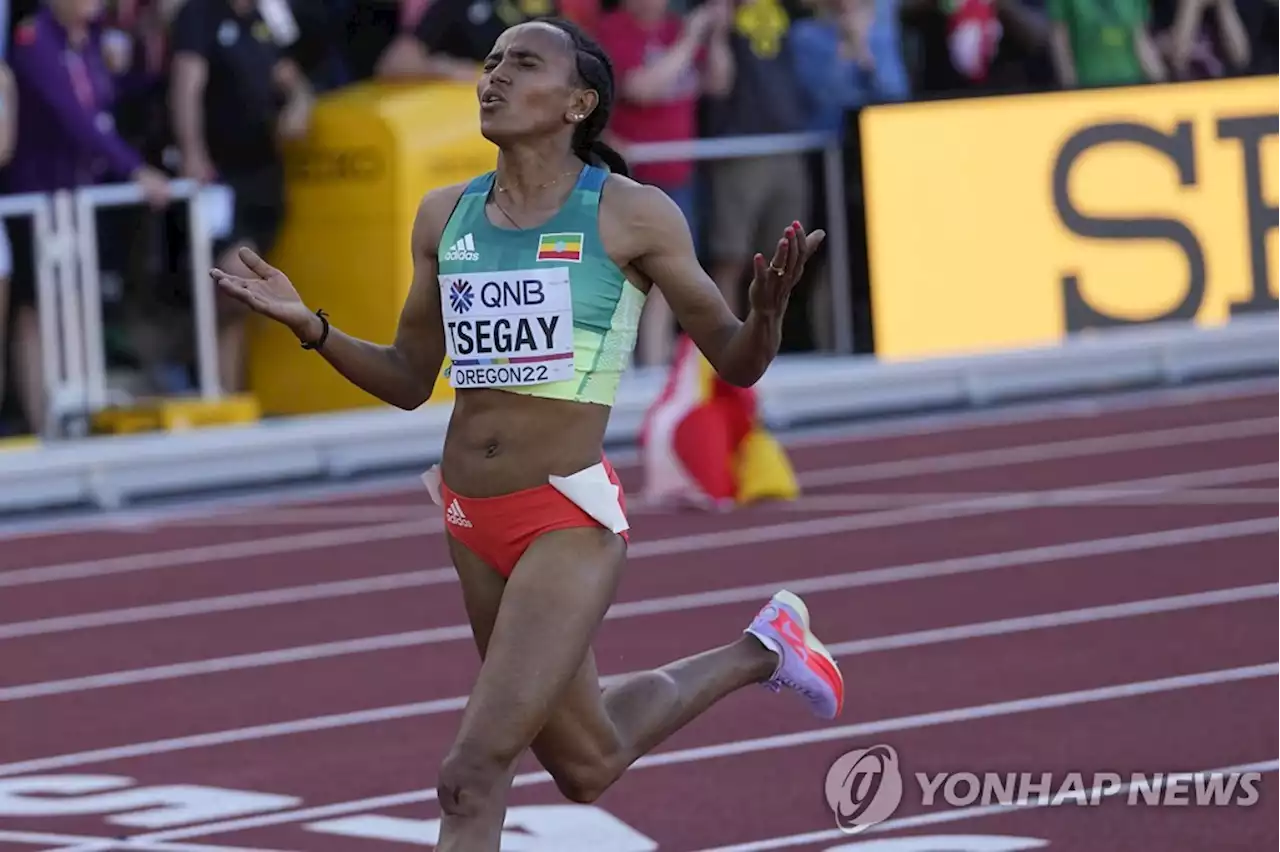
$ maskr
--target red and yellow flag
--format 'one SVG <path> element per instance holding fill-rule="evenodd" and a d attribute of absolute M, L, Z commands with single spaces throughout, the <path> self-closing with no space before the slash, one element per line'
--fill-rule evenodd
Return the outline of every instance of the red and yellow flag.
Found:
<path fill-rule="evenodd" d="M 755 390 L 735 387 L 722 380 L 686 335 L 680 336 L 666 385 L 647 413 L 641 431 L 646 499 L 658 502 L 686 503 L 721 508 L 771 499 L 795 500 L 800 490 L 785 450 L 759 421 Z"/>

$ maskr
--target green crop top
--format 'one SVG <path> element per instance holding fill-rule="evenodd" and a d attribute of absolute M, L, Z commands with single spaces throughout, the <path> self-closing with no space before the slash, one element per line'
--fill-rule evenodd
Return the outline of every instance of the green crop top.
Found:
<path fill-rule="evenodd" d="M 544 225 L 527 229 L 502 229 L 490 223 L 484 209 L 496 175 L 492 171 L 468 183 L 443 232 L 438 253 L 440 288 L 451 386 L 456 389 L 491 388 L 541 397 L 613 405 L 622 373 L 629 366 L 645 297 L 603 250 L 597 224 L 601 190 L 609 173 L 597 167 L 585 166 L 563 208 Z"/>

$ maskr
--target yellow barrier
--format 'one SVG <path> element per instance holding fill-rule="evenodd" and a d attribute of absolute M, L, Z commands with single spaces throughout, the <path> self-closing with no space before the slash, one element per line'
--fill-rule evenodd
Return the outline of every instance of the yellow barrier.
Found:
<path fill-rule="evenodd" d="M 279 245 L 269 260 L 290 276 L 309 306 L 326 309 L 333 323 L 352 335 L 390 344 L 412 276 L 410 233 L 419 202 L 426 190 L 469 179 L 494 167 L 497 150 L 480 135 L 474 86 L 443 83 L 416 85 L 361 84 L 324 97 L 317 106 L 310 138 L 288 150 L 288 217 Z M 254 322 L 250 343 L 250 384 L 265 414 L 291 414 L 348 409 L 380 403 L 345 380 L 316 353 L 302 350 L 293 336 L 266 322 Z M 453 398 L 447 381 L 440 376 L 433 401 Z"/>
<path fill-rule="evenodd" d="M 913 358 L 1055 343 L 1066 334 L 1127 324 L 1179 318 L 1215 326 L 1242 312 L 1277 308 L 1277 78 L 1273 76 L 1194 83 L 884 106 L 863 110 L 861 124 L 875 349 L 885 359 Z"/>
<path fill-rule="evenodd" d="M 214 401 L 183 397 L 174 398 L 158 397 L 141 399 L 126 407 L 112 407 L 96 413 L 91 420 L 92 431 L 96 434 L 128 434 L 157 431 L 177 432 L 212 426 L 253 423 L 260 419 L 261 412 L 256 398 L 248 394 L 235 394 Z"/>

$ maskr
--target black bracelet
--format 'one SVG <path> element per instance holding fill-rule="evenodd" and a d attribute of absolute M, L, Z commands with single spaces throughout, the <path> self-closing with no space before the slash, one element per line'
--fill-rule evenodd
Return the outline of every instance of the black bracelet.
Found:
<path fill-rule="evenodd" d="M 322 332 L 317 341 L 313 343 L 302 342 L 301 347 L 305 350 L 318 350 L 323 346 L 329 334 L 330 326 L 326 312 L 322 309 L 317 309 L 316 314 L 322 322 Z"/>

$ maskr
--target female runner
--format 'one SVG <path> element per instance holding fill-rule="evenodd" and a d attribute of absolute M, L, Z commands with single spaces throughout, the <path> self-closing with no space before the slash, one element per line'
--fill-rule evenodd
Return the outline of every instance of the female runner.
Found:
<path fill-rule="evenodd" d="M 571 23 L 541 19 L 506 30 L 485 62 L 478 90 L 482 134 L 499 148 L 496 172 L 424 195 L 412 231 L 413 281 L 390 347 L 351 338 L 306 306 L 286 276 L 246 249 L 240 255 L 255 277 L 246 279 L 211 270 L 220 289 L 287 327 L 352 383 L 391 405 L 413 410 L 429 398 L 447 352 L 456 395 L 440 466 L 423 478 L 445 517 L 450 547 L 482 664 L 453 745 L 438 770 L 441 852 L 497 852 L 510 783 L 520 754 L 529 747 L 570 800 L 590 803 L 618 779 L 626 768 L 725 695 L 751 684 L 796 690 L 819 718 L 834 719 L 843 705 L 844 685 L 835 662 L 809 630 L 808 613 L 799 598 L 783 590 L 769 600 L 737 640 L 602 689 L 590 643 L 617 589 L 625 561 L 628 528 L 623 494 L 601 446 L 619 379 L 630 358 L 645 295 L 658 286 L 678 320 L 720 375 L 740 387 L 755 384 L 776 356 L 789 294 L 825 234 L 806 234 L 798 222 L 786 229 L 769 264 L 757 253 L 746 321 L 737 319 L 698 263 L 682 211 L 659 190 L 629 180 L 622 157 L 599 141 L 615 95 L 612 68 L 605 53 Z"/>

